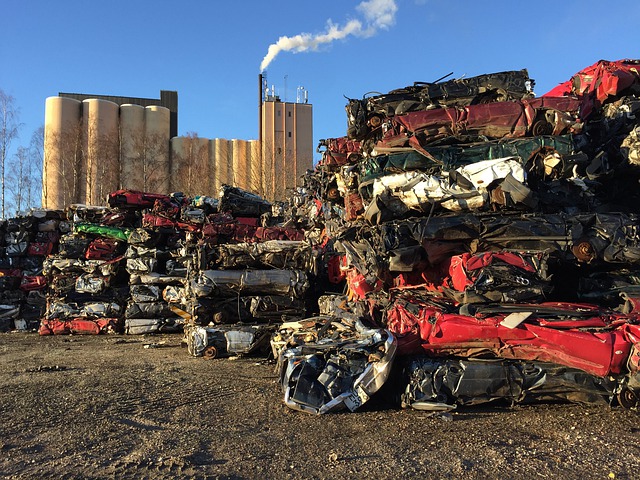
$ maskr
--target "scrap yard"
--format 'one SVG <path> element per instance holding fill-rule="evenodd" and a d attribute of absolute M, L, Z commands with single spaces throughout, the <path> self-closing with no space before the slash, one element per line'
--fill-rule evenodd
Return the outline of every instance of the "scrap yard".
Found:
<path fill-rule="evenodd" d="M 125 189 L 110 191 L 103 205 L 70 204 L 63 209 L 36 209 L 0 222 L 0 349 L 2 357 L 0 472 L 6 477 L 333 478 L 349 476 L 463 478 L 546 478 L 565 472 L 568 478 L 635 478 L 639 463 L 640 345 L 640 60 L 597 61 L 542 95 L 526 69 L 424 82 L 346 100 L 345 135 L 319 141 L 320 160 L 281 198 L 270 199 L 229 183 L 202 195 Z"/>

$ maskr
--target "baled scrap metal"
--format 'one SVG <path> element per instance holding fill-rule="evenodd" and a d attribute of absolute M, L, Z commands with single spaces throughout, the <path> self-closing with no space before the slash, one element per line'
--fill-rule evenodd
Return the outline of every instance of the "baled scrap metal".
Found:
<path fill-rule="evenodd" d="M 44 312 L 44 304 L 40 303 L 27 303 L 28 296 L 23 292 L 31 292 L 38 294 L 47 288 L 47 277 L 43 273 L 44 258 L 51 253 L 56 251 L 61 232 L 63 213 L 55 210 L 33 209 L 27 212 L 0 222 L 0 304 L 4 305 L 2 316 L 2 330 L 11 329 L 25 330 L 35 327 L 39 318 Z"/>
<path fill-rule="evenodd" d="M 271 211 L 271 203 L 265 199 L 257 195 L 242 189 L 228 185 L 221 185 L 218 208 L 222 212 L 229 212 L 235 217 L 259 217 L 264 214 Z"/>
<path fill-rule="evenodd" d="M 593 375 L 602 377 L 629 373 L 628 364 L 630 353 L 639 346 L 640 330 L 637 311 L 633 310 L 627 314 L 607 310 L 593 305 L 556 302 L 547 302 L 528 304 L 481 305 L 469 310 L 421 300 L 408 295 L 397 299 L 386 312 L 386 327 L 398 337 L 400 344 L 405 348 L 432 356 L 447 356 L 496 358 L 548 362 L 582 370 Z M 512 324 L 510 316 L 519 317 L 518 322 Z"/>
<path fill-rule="evenodd" d="M 59 254 L 62 258 L 75 259 L 85 258 L 86 251 L 91 241 L 91 239 L 83 235 L 69 233 L 62 236 L 59 243 Z"/>
<path fill-rule="evenodd" d="M 111 283 L 111 276 L 107 274 L 107 276 L 91 274 L 82 274 L 76 278 L 75 285 L 75 291 L 78 293 L 99 294 L 108 289 Z"/>
<path fill-rule="evenodd" d="M 474 405 L 498 401 L 506 401 L 512 404 L 562 400 L 581 403 L 607 405 L 611 403 L 619 389 L 616 381 L 608 377 L 600 377 L 586 373 L 579 369 L 568 368 L 549 363 L 506 360 L 446 358 L 442 359 L 417 356 L 406 360 L 403 369 L 403 381 L 406 385 L 401 401 L 402 407 L 433 411 L 452 410 L 459 405 Z"/>
<path fill-rule="evenodd" d="M 411 112 L 431 110 L 447 106 L 457 106 L 462 107 L 478 103 L 482 103 L 521 100 L 535 96 L 532 91 L 535 81 L 528 76 L 528 72 L 524 69 L 519 71 L 510 71 L 493 73 L 441 82 L 417 82 L 412 86 L 396 89 L 384 94 L 380 94 L 359 100 L 350 99 L 346 107 L 348 122 L 347 136 L 352 139 L 363 140 L 376 130 L 386 118 Z"/>
<path fill-rule="evenodd" d="M 158 333 L 177 333 L 182 331 L 183 325 L 182 319 L 178 318 L 127 318 L 124 322 L 124 330 L 125 334 L 134 335 L 138 335 Z"/>
<path fill-rule="evenodd" d="M 121 316 L 123 310 L 120 304 L 114 301 L 99 300 L 95 297 L 91 297 L 82 302 L 78 302 L 67 299 L 59 298 L 52 298 L 48 300 L 47 310 L 45 314 L 45 318 L 50 319 L 58 318 L 59 319 L 67 319 L 75 317 L 86 317 L 92 319 L 97 319 L 103 317 L 116 318 Z"/>
<path fill-rule="evenodd" d="M 126 242 L 132 230 L 128 228 L 123 228 L 106 226 L 87 223 L 74 223 L 74 233 L 84 233 L 119 240 Z"/>
<path fill-rule="evenodd" d="M 268 240 L 260 243 L 223 244 L 215 246 L 215 264 L 219 269 L 240 268 L 264 268 L 287 269 L 303 269 L 309 271 L 314 271 L 311 246 L 307 243 L 302 241 L 274 240 Z"/>
<path fill-rule="evenodd" d="M 127 306 L 124 314 L 126 319 L 139 318 L 173 318 L 175 315 L 166 302 L 130 302 Z"/>
<path fill-rule="evenodd" d="M 384 176 L 376 179 L 373 184 L 371 193 L 373 197 L 384 195 L 397 197 L 408 209 L 428 211 L 437 203 L 446 209 L 459 211 L 466 210 L 478 210 L 485 206 L 489 200 L 487 189 L 498 180 L 503 180 L 509 175 L 522 184 L 525 180 L 525 174 L 521 159 L 513 156 L 503 159 L 487 160 L 459 168 L 445 176 L 428 175 L 418 172 L 408 172 Z"/>
<path fill-rule="evenodd" d="M 269 339 L 274 329 L 270 326 L 258 325 L 236 324 L 238 325 L 212 326 L 185 325 L 185 335 L 188 351 L 192 356 L 203 357 L 208 359 L 224 357 L 234 355 L 248 355 L 265 349 L 269 344 Z"/>
<path fill-rule="evenodd" d="M 137 302 L 153 302 L 157 301 L 161 299 L 162 291 L 159 285 L 153 285 L 139 284 L 137 285 L 130 285 L 130 296 L 132 301 Z"/>
<path fill-rule="evenodd" d="M 394 336 L 386 330 L 368 327 L 358 320 L 354 323 L 349 322 L 343 323 L 338 318 L 326 317 L 319 317 L 313 325 L 306 324 L 306 336 L 295 336 L 296 346 L 289 346 L 287 342 L 278 346 L 278 365 L 285 404 L 292 409 L 315 414 L 323 414 L 347 409 L 353 412 L 368 401 L 382 386 L 388 378 L 395 355 L 396 343 Z M 300 326 L 304 329 L 305 324 L 301 322 Z"/>
<path fill-rule="evenodd" d="M 67 320 L 53 319 L 42 319 L 38 332 L 41 336 L 52 335 L 85 334 L 94 335 L 108 333 L 118 333 L 120 330 L 119 319 L 115 318 L 101 318 L 94 320 L 81 317 Z"/>
<path fill-rule="evenodd" d="M 137 285 L 141 284 L 150 285 L 183 285 L 186 279 L 180 276 L 175 276 L 152 272 L 153 273 L 139 274 L 131 274 L 129 282 L 130 285 Z"/>
<path fill-rule="evenodd" d="M 216 324 L 255 323 L 278 322 L 286 319 L 301 318 L 305 316 L 307 308 L 305 299 L 279 295 L 250 295 L 229 298 L 211 297 L 200 297 L 193 303 L 194 321 L 198 325 Z"/>
<path fill-rule="evenodd" d="M 231 270 L 206 270 L 199 272 L 191 284 L 191 288 L 196 297 L 217 296 L 235 296 L 239 294 L 248 295 L 286 295 L 299 298 L 303 298 L 309 286 L 308 276 L 304 271 L 296 270 L 245 270 L 241 271 Z"/>

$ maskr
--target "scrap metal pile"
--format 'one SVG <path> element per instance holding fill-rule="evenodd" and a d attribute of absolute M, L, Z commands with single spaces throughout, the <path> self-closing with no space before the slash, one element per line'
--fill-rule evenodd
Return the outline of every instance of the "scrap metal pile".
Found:
<path fill-rule="evenodd" d="M 128 334 L 183 331 L 190 355 L 209 358 L 249 354 L 274 355 L 286 406 L 313 414 L 358 409 L 374 395 L 386 395 L 402 406 L 435 411 L 500 400 L 511 404 L 551 399 L 638 407 L 640 392 L 640 92 L 639 61 L 598 62 L 546 94 L 536 98 L 526 69 L 412 86 L 347 102 L 347 136 L 320 141 L 321 161 L 286 202 L 272 203 L 236 187 L 224 186 L 218 198 L 117 191 L 109 195 L 109 207 L 71 206 L 67 214 L 24 226 L 12 219 L 3 226 L 5 249 L 0 280 L 5 282 L 0 315 L 19 318 L 11 306 L 24 301 L 25 291 L 46 292 L 46 308 L 40 323 L 39 334 L 120 332 Z M 48 257 L 30 269 L 24 249 L 51 241 L 51 247 L 38 247 Z"/>
<path fill-rule="evenodd" d="M 62 212 L 47 210 L 35 209 L 27 215 L 0 221 L 0 332 L 11 329 L 26 330 L 37 326 L 45 310 L 47 279 L 42 273 L 44 258 L 57 249 L 58 240 L 62 234 L 69 231 L 70 226 L 64 219 Z"/>
<path fill-rule="evenodd" d="M 224 186 L 219 200 L 202 196 L 188 198 L 178 192 L 170 195 L 123 190 L 111 193 L 108 199 L 109 207 L 71 206 L 68 211 L 72 231 L 61 237 L 56 252 L 44 260 L 43 273 L 48 279 L 47 308 L 38 330 L 41 335 L 77 333 L 94 334 L 112 332 L 134 334 L 183 332 L 185 321 L 189 323 L 186 333 L 192 353 L 214 356 L 229 352 L 241 352 L 236 347 L 212 348 L 206 341 L 199 347 L 194 346 L 194 339 L 203 332 L 199 325 L 216 325 L 215 331 L 225 332 L 229 323 L 269 323 L 274 319 L 306 316 L 306 296 L 310 276 L 315 272 L 315 258 L 301 231 L 291 226 L 278 226 L 279 219 L 272 214 L 272 205 L 263 199 L 234 187 Z"/>
<path fill-rule="evenodd" d="M 547 94 L 535 98 L 531 89 L 534 83 L 525 70 L 435 83 L 421 83 L 380 95 L 349 101 L 347 136 L 321 141 L 322 162 L 307 180 L 307 194 L 322 204 L 336 249 L 342 253 L 341 271 L 346 277 L 347 293 L 339 309 L 330 309 L 329 318 L 307 344 L 291 329 L 289 347 L 280 352 L 286 402 L 294 408 L 322 413 L 346 394 L 345 407 L 355 409 L 372 394 L 355 381 L 365 366 L 386 364 L 402 406 L 439 411 L 499 399 L 514 403 L 545 399 L 637 405 L 640 392 L 640 332 L 639 315 L 640 271 L 639 188 L 640 80 L 637 60 L 614 62 L 598 62 Z M 371 335 L 353 317 L 381 329 L 374 356 L 370 349 Z M 361 342 L 359 356 L 350 356 L 354 335 Z M 383 341 L 393 336 L 396 348 L 386 348 Z M 349 318 L 349 329 L 332 328 Z"/>

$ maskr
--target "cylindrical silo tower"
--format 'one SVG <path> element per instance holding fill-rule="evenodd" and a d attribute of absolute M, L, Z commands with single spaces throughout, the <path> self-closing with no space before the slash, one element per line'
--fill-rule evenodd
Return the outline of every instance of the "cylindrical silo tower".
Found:
<path fill-rule="evenodd" d="M 250 152 L 249 159 L 251 176 L 250 179 L 250 189 L 251 191 L 260 195 L 264 195 L 263 182 L 263 172 L 261 158 L 261 142 L 258 140 L 249 140 L 249 146 Z"/>
<path fill-rule="evenodd" d="M 185 159 L 185 137 L 173 137 L 170 141 L 170 153 L 171 157 L 170 166 L 170 174 L 169 191 L 173 192 L 178 191 L 182 191 L 181 185 L 183 184 L 181 177 L 184 171 L 183 164 L 186 164 Z"/>
<path fill-rule="evenodd" d="M 224 184 L 233 184 L 233 169 L 232 156 L 233 150 L 231 146 L 231 141 L 224 139 L 214 139 L 211 150 L 215 161 L 216 168 L 214 172 L 214 194 L 217 198 L 220 193 L 220 187 Z"/>
<path fill-rule="evenodd" d="M 211 189 L 211 168 L 209 148 L 209 140 L 195 136 L 185 136 L 171 138 L 171 178 L 170 185 L 172 191 L 180 191 L 190 196 L 197 195 L 212 195 Z"/>
<path fill-rule="evenodd" d="M 233 139 L 231 141 L 232 145 L 233 173 L 233 185 L 245 189 L 247 189 L 249 182 L 249 178 L 250 172 L 247 171 L 247 143 L 245 140 Z"/>
<path fill-rule="evenodd" d="M 67 205 L 78 201 L 80 164 L 81 118 L 81 102 L 72 98 L 57 97 L 47 97 L 45 109 L 44 151 L 42 205 L 44 208 L 59 209 L 64 209 Z"/>
<path fill-rule="evenodd" d="M 170 109 L 160 106 L 147 106 L 145 109 L 145 136 L 147 149 L 143 164 L 141 165 L 143 172 L 143 190 L 159 192 L 169 192 L 170 184 L 170 156 L 169 152 L 170 144 Z"/>
<path fill-rule="evenodd" d="M 99 205 L 105 204 L 108 193 L 117 189 L 119 185 L 119 107 L 116 103 L 99 99 L 85 99 L 83 103 L 83 129 L 85 138 L 83 144 L 85 173 L 86 177 L 84 196 L 86 204 Z"/>
<path fill-rule="evenodd" d="M 133 190 L 143 190 L 144 183 L 140 164 L 144 158 L 146 151 L 145 128 L 145 107 L 134 104 L 122 104 L 120 109 L 120 187 Z"/>

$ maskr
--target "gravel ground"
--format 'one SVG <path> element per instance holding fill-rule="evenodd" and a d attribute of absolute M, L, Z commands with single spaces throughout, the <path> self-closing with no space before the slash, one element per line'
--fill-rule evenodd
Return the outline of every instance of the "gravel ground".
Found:
<path fill-rule="evenodd" d="M 40 337 L 36 334 L 0 333 L 1 382 L 0 397 L 0 476 L 7 478 L 319 478 L 489 478 L 638 479 L 640 468 L 640 418 L 637 413 L 616 408 L 554 404 L 508 407 L 465 408 L 449 415 L 395 409 L 381 399 L 373 400 L 361 412 L 315 416 L 290 410 L 283 403 L 273 364 L 250 358 L 206 360 L 190 357 L 181 345 L 181 335 L 144 337 L 108 336 L 78 336 Z"/>

